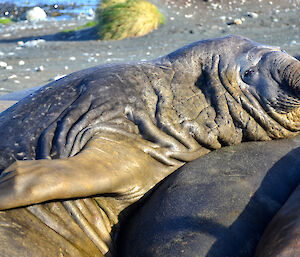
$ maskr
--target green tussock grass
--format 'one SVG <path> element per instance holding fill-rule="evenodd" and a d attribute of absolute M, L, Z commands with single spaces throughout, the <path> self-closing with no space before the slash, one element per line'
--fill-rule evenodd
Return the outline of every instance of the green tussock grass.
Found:
<path fill-rule="evenodd" d="M 158 26 L 164 23 L 164 18 L 155 5 L 143 0 L 104 0 L 100 6 L 97 11 L 97 23 L 98 34 L 100 39 L 109 40 L 120 40 L 125 38 L 142 36 L 158 28 Z"/>
<path fill-rule="evenodd" d="M 0 18 L 0 24 L 1 24 L 5 25 L 10 23 L 13 21 L 9 18 Z"/>
<path fill-rule="evenodd" d="M 97 21 L 91 21 L 85 24 L 72 29 L 66 29 L 60 32 L 64 33 L 67 33 L 74 32 L 84 29 L 97 26 Z"/>

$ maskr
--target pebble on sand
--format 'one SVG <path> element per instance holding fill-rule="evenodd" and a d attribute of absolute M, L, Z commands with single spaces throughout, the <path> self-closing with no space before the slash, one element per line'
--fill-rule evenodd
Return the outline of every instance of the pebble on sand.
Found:
<path fill-rule="evenodd" d="M 50 79 L 50 81 L 55 81 L 60 79 L 66 76 L 66 74 L 62 75 L 58 75 L 60 74 L 56 75 L 53 79 Z"/>
<path fill-rule="evenodd" d="M 296 45 L 297 43 L 297 41 L 295 40 L 291 40 L 293 41 L 290 41 L 289 45 L 292 46 L 292 45 Z"/>
<path fill-rule="evenodd" d="M 234 21 L 233 21 L 235 25 L 241 25 L 243 23 L 242 19 L 234 19 Z"/>
<path fill-rule="evenodd" d="M 247 12 L 247 16 L 248 16 L 252 18 L 257 18 L 258 16 L 258 14 L 254 12 Z"/>
<path fill-rule="evenodd" d="M 9 75 L 8 79 L 12 79 L 17 78 L 17 75 L 14 74 L 10 76 Z"/>
<path fill-rule="evenodd" d="M 0 61 L 0 67 L 6 68 L 8 65 L 6 62 Z"/>
<path fill-rule="evenodd" d="M 19 40 L 18 45 L 19 43 L 20 42 L 20 45 L 18 46 L 25 47 L 39 47 L 39 45 L 44 43 L 47 42 L 43 39 L 38 39 L 36 40 L 31 40 L 24 43 L 23 41 L 20 41 Z M 23 42 L 23 45 L 22 43 Z"/>
<path fill-rule="evenodd" d="M 44 66 L 41 65 L 41 66 L 35 68 L 35 71 L 39 72 L 44 71 Z"/>

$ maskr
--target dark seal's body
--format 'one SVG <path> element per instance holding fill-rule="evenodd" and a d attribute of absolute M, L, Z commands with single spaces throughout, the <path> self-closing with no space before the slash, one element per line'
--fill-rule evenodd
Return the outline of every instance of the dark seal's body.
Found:
<path fill-rule="evenodd" d="M 255 257 L 273 257 L 288 256 L 286 257 L 300 256 L 300 205 L 299 201 L 300 197 L 300 186 L 298 186 L 283 206 L 272 220 L 266 229 L 260 241 L 256 251 Z M 298 166 L 298 173 L 299 171 L 299 164 Z"/>
<path fill-rule="evenodd" d="M 300 136 L 291 139 L 266 142 L 248 142 L 236 146 L 226 147 L 208 154 L 186 164 L 171 175 L 152 193 L 145 200 L 143 204 L 121 228 L 121 234 L 118 245 L 121 257 L 192 257 L 253 257 L 257 244 L 268 224 L 300 182 Z M 289 214 L 282 218 L 281 223 L 290 221 L 289 233 L 283 232 L 288 228 L 277 221 L 277 229 L 272 222 L 269 229 L 265 234 L 273 237 L 277 235 L 276 240 L 269 238 L 269 245 L 266 244 L 266 240 L 262 241 L 258 256 L 280 256 L 274 254 L 276 248 L 294 250 L 292 245 L 299 241 L 299 205 L 295 200 Z M 283 233 L 277 233 L 281 227 Z M 295 254 L 282 256 L 299 256 Z M 267 248 L 263 252 L 261 248 Z"/>
<path fill-rule="evenodd" d="M 91 255 L 85 247 L 90 244 L 94 245 L 93 255 L 113 255 L 112 228 L 116 230 L 126 208 L 138 200 L 156 184 L 184 164 L 222 146 L 236 145 L 244 141 L 258 141 L 284 138 L 296 135 L 300 128 L 300 97 L 299 61 L 282 51 L 277 47 L 268 47 L 238 36 L 222 38 L 197 42 L 151 62 L 100 66 L 77 72 L 41 88 L 1 114 L 0 121 L 1 138 L 0 143 L 0 169 L 2 173 L 0 184 L 0 209 L 28 206 L 24 211 L 38 219 L 33 234 L 43 233 L 45 223 L 50 229 L 48 240 L 34 245 L 14 245 L 7 230 L 16 233 L 23 230 L 23 222 L 14 222 L 17 218 L 15 210 L 2 213 L 3 224 L 0 233 L 12 252 L 25 248 L 28 252 L 45 254 L 38 248 L 46 249 L 52 245 L 63 245 L 59 250 L 64 255 Z M 64 224 L 69 218 L 78 225 L 78 232 L 72 234 Z M 61 200 L 56 202 L 38 204 L 50 200 Z M 69 249 L 63 240 L 70 242 Z M 82 236 L 74 237 L 77 233 Z"/>

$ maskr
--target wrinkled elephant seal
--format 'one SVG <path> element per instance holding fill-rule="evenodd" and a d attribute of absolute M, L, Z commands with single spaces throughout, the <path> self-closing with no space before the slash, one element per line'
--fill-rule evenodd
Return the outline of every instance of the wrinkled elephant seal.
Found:
<path fill-rule="evenodd" d="M 0 143 L 0 169 L 2 173 L 0 184 L 0 209 L 29 206 L 20 210 L 15 209 L 1 213 L 0 235 L 2 240 L 1 251 L 8 256 L 20 256 L 26 252 L 30 256 L 46 256 L 47 249 L 56 248 L 56 254 L 75 256 L 113 256 L 112 229 L 116 229 L 127 207 L 138 200 L 156 184 L 184 164 L 222 146 L 234 145 L 244 141 L 259 141 L 291 137 L 297 134 L 300 128 L 300 82 L 299 78 L 300 62 L 276 47 L 264 46 L 239 36 L 230 36 L 223 38 L 201 41 L 194 43 L 153 61 L 138 63 L 100 66 L 77 72 L 38 90 L 1 114 L 0 119 L 1 138 Z M 47 201 L 60 199 L 60 201 L 37 204 Z M 24 234 L 28 233 L 28 239 L 24 239 Z"/>
<path fill-rule="evenodd" d="M 248 142 L 236 146 L 226 147 L 210 153 L 184 165 L 175 172 L 148 196 L 144 202 L 121 227 L 120 236 L 117 244 L 122 257 L 195 257 L 253 257 L 257 244 L 269 222 L 300 182 L 300 135 L 290 139 L 265 142 Z M 279 224 L 278 228 L 284 228 L 281 234 L 274 230 L 274 224 L 270 223 L 270 230 L 273 234 L 266 231 L 267 236 L 278 234 L 277 241 L 269 237 L 269 241 L 275 241 L 267 247 L 268 252 L 274 253 L 270 249 L 280 248 L 293 249 L 286 239 L 282 245 L 278 244 L 283 238 L 292 239 L 300 244 L 299 233 L 287 233 L 284 224 Z M 289 215 L 294 214 L 290 219 L 284 216 L 282 220 L 292 222 L 300 218 L 300 204 L 294 201 Z M 259 257 L 290 256 L 300 256 L 299 254 L 291 255 L 267 255 L 265 251 L 258 249 Z M 299 225 L 292 223 L 289 230 L 299 229 Z M 266 248 L 265 240 L 260 243 Z M 300 249 L 298 244 L 298 254 Z"/>

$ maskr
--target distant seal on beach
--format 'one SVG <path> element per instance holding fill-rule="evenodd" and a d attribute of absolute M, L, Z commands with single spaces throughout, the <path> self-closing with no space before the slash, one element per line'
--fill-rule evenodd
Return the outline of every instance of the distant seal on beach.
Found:
<path fill-rule="evenodd" d="M 77 72 L 43 87 L 17 103 L 0 115 L 1 138 L 0 143 L 0 206 L 2 210 L 25 206 L 29 207 L 0 212 L 0 222 L 1 252 L 8 256 L 91 256 L 114 256 L 113 238 L 123 215 L 131 204 L 137 201 L 156 184 L 187 162 L 195 159 L 213 150 L 247 141 L 259 141 L 284 138 L 295 136 L 300 129 L 300 81 L 299 76 L 300 62 L 277 47 L 265 46 L 239 36 L 227 37 L 196 42 L 167 55 L 152 61 L 130 64 L 103 65 Z"/>

